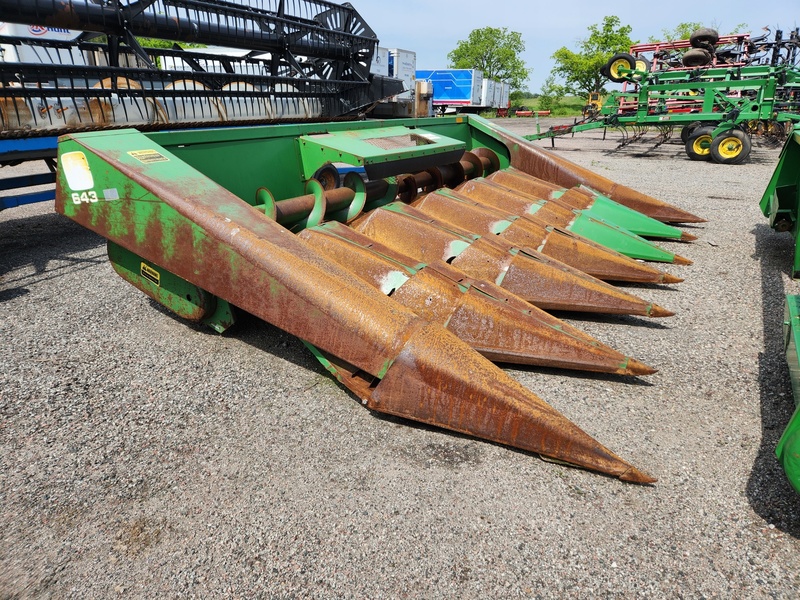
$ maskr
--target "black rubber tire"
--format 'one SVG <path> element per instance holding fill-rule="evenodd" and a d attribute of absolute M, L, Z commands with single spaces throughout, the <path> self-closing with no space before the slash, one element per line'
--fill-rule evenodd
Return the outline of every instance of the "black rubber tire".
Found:
<path fill-rule="evenodd" d="M 627 53 L 617 53 L 610 58 L 606 65 L 608 73 L 608 77 L 612 82 L 619 83 L 626 81 L 626 76 L 619 73 L 617 69 L 621 67 L 634 70 L 636 65 L 636 61 L 634 57 Z"/>
<path fill-rule="evenodd" d="M 688 124 L 681 129 L 681 140 L 684 145 L 686 144 L 691 134 L 699 127 L 703 125 L 701 122 L 697 121 Z"/>
<path fill-rule="evenodd" d="M 713 47 L 719 40 L 719 35 L 716 30 L 709 28 L 700 28 L 691 34 L 690 39 L 690 43 L 693 48 L 706 48 Z"/>
<path fill-rule="evenodd" d="M 685 145 L 685 151 L 687 155 L 691 160 L 700 161 L 710 160 L 711 156 L 710 151 L 710 147 L 712 140 L 711 135 L 714 130 L 714 126 L 699 126 L 689 136 Z"/>
<path fill-rule="evenodd" d="M 749 155 L 752 147 L 750 136 L 740 129 L 736 128 L 721 133 L 712 140 L 710 147 L 710 154 L 713 161 L 719 164 L 727 164 L 734 165 L 742 163 Z"/>
<path fill-rule="evenodd" d="M 712 60 L 712 55 L 708 50 L 700 48 L 694 48 L 689 50 L 683 55 L 682 60 L 683 65 L 687 67 L 696 67 L 708 65 Z"/>

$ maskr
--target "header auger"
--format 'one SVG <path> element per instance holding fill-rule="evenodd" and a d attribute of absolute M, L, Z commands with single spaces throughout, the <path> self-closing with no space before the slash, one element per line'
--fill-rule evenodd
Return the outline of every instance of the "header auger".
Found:
<path fill-rule="evenodd" d="M 576 234 L 573 225 L 592 213 L 603 227 L 658 250 L 657 246 L 625 228 L 653 225 L 639 213 L 617 207 L 615 200 L 664 221 L 698 222 L 702 219 L 612 182 L 551 155 L 475 116 L 383 122 L 332 123 L 148 133 L 126 130 L 67 135 L 60 140 L 56 210 L 108 239 L 109 258 L 120 276 L 184 318 L 224 331 L 235 322 L 237 306 L 301 338 L 331 373 L 371 409 L 487 439 L 640 484 L 656 480 L 614 454 L 487 360 L 638 376 L 650 374 L 655 369 L 601 343 L 533 306 L 664 318 L 672 313 L 578 270 L 583 267 L 608 280 L 673 283 L 681 280 Z M 548 199 L 486 181 L 524 204 L 492 208 L 479 193 L 462 194 L 465 186 L 505 172 L 548 183 Z M 614 223 L 594 212 L 597 200 L 621 221 Z M 558 201 L 573 189 L 585 202 L 579 206 Z M 686 237 L 667 228 L 671 240 Z"/>

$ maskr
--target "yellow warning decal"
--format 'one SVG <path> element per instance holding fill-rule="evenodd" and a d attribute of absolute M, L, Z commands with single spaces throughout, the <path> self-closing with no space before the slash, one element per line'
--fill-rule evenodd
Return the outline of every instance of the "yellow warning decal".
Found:
<path fill-rule="evenodd" d="M 160 274 L 159 272 L 143 262 L 140 265 L 140 273 L 142 277 L 150 281 L 156 285 L 156 286 L 160 286 Z"/>
<path fill-rule="evenodd" d="M 145 150 L 129 151 L 128 154 L 137 160 L 145 164 L 170 161 L 169 159 L 155 150 L 151 149 L 147 149 Z"/>

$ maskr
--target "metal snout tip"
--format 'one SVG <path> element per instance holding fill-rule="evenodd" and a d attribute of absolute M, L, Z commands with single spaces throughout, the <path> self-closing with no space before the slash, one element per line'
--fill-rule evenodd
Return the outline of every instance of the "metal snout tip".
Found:
<path fill-rule="evenodd" d="M 667 273 L 664 273 L 661 279 L 660 283 L 669 284 L 675 284 L 683 282 L 685 278 L 681 278 Z"/>
<path fill-rule="evenodd" d="M 648 312 L 648 316 L 653 318 L 657 318 L 674 316 L 676 314 L 672 311 L 670 311 L 656 304 L 650 304 Z"/>
<path fill-rule="evenodd" d="M 658 370 L 632 358 L 628 358 L 624 375 L 643 376 L 655 374 Z"/>
<path fill-rule="evenodd" d="M 630 468 L 617 477 L 621 480 L 632 483 L 645 484 L 652 484 L 657 482 L 657 479 L 638 469 L 636 467 L 630 466 Z"/>

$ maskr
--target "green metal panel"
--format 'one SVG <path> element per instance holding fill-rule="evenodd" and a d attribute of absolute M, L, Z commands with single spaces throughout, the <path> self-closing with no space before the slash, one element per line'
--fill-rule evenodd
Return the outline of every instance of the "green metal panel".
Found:
<path fill-rule="evenodd" d="M 777 166 L 763 195 L 760 204 L 761 212 L 770 220 L 770 226 L 779 231 L 790 231 L 795 238 L 795 253 L 792 274 L 793 279 L 800 277 L 800 246 L 797 242 L 798 232 L 798 210 L 800 210 L 800 132 L 796 132 L 786 142 L 779 158 Z"/>
<path fill-rule="evenodd" d="M 450 116 L 425 119 L 404 119 L 385 121 L 361 121 L 223 128 L 199 130 L 186 130 L 143 134 L 210 179 L 251 204 L 255 204 L 255 192 L 262 187 L 269 189 L 277 199 L 291 198 L 305 193 L 305 179 L 312 176 L 318 167 L 328 162 L 341 162 L 357 166 L 362 163 L 356 154 L 349 156 L 330 150 L 324 159 L 302 152 L 299 138 L 313 138 L 317 136 L 340 135 L 367 137 L 378 129 L 407 128 L 415 133 L 421 130 L 423 135 L 447 137 L 450 151 L 460 142 L 467 151 L 484 145 L 498 154 L 501 169 L 509 165 L 508 149 L 491 131 L 480 118 L 469 116 Z M 367 156 L 378 156 L 379 147 L 372 147 Z"/>
<path fill-rule="evenodd" d="M 596 219 L 605 221 L 623 228 L 639 236 L 672 239 L 680 239 L 682 235 L 681 230 L 651 218 L 641 213 L 616 202 L 603 195 L 592 191 L 595 195 L 594 203 L 589 209 L 582 212 Z"/>
<path fill-rule="evenodd" d="M 235 320 L 231 306 L 225 301 L 211 294 L 191 283 L 125 249 L 109 240 L 108 245 L 108 257 L 116 272 L 124 279 L 164 306 L 183 318 L 193 322 L 199 322 L 211 327 L 221 334 L 234 324 Z"/>
<path fill-rule="evenodd" d="M 585 211 L 574 210 L 575 218 L 566 229 L 589 240 L 632 258 L 660 262 L 674 262 L 675 255 L 622 227 L 604 220 L 596 219 Z M 545 206 L 547 202 L 543 200 L 530 206 L 528 214 L 535 216 L 537 212 Z"/>
<path fill-rule="evenodd" d="M 304 178 L 311 178 L 318 168 L 327 163 L 342 162 L 351 165 L 364 167 L 367 174 L 371 179 L 381 178 L 454 163 L 460 159 L 465 149 L 463 142 L 420 128 L 410 128 L 402 126 L 392 126 L 342 132 L 333 132 L 300 136 L 298 140 L 302 159 Z"/>
<path fill-rule="evenodd" d="M 660 262 L 673 262 L 676 256 L 643 238 L 630 232 L 625 229 L 610 223 L 595 219 L 583 212 L 575 211 L 578 215 L 568 229 L 572 232 L 580 235 L 632 258 Z"/>
<path fill-rule="evenodd" d="M 797 352 L 800 345 L 800 296 L 794 295 L 787 295 L 784 325 L 784 335 L 786 358 L 789 369 L 795 403 L 800 399 L 800 357 Z M 787 426 L 776 448 L 776 455 L 785 470 L 788 479 L 795 489 L 800 493 L 800 406 L 798 406 Z"/>

